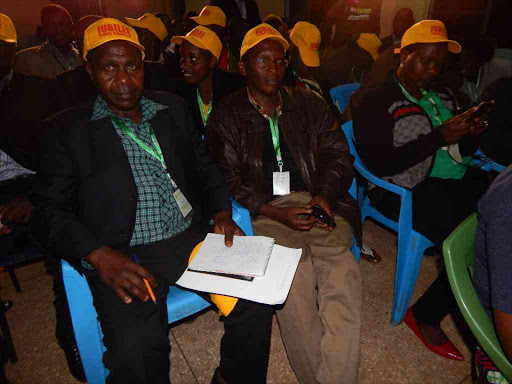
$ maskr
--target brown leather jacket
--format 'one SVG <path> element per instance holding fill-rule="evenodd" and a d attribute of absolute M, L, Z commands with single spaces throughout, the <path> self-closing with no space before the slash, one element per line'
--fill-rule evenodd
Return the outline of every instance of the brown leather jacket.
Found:
<path fill-rule="evenodd" d="M 326 102 L 317 94 L 304 88 L 281 86 L 282 114 L 279 118 L 279 128 L 290 150 L 304 181 L 307 191 L 313 195 L 323 192 L 327 194 L 331 209 L 350 223 L 359 244 L 361 239 L 361 223 L 358 205 L 348 192 L 354 177 L 353 161 L 346 139 Z M 249 101 L 246 87 L 242 88 L 223 99 L 212 111 L 207 127 L 210 151 L 223 170 L 232 195 L 250 211 L 251 215 L 257 216 L 264 205 L 272 200 L 272 186 L 265 186 L 262 162 L 263 134 L 265 129 L 269 129 L 268 122 Z"/>

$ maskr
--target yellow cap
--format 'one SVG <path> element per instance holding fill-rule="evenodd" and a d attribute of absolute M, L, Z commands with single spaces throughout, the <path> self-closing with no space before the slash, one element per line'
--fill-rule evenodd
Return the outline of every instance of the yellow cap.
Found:
<path fill-rule="evenodd" d="M 298 47 L 301 58 L 304 64 L 309 67 L 320 67 L 320 60 L 318 51 L 321 40 L 321 36 L 320 32 L 316 26 L 307 22 L 297 22 L 290 33 L 290 40 Z"/>
<path fill-rule="evenodd" d="M 226 27 L 226 16 L 223 11 L 219 7 L 215 6 L 205 6 L 200 13 L 199 16 L 192 17 L 189 19 L 193 20 L 200 25 L 218 25 L 222 27 Z"/>
<path fill-rule="evenodd" d="M 219 38 L 213 31 L 206 27 L 200 25 L 191 30 L 186 36 L 176 36 L 171 39 L 171 42 L 180 45 L 184 42 L 182 41 L 185 40 L 197 47 L 203 49 L 210 51 L 218 60 L 220 56 L 222 49 L 222 44 Z"/>
<path fill-rule="evenodd" d="M 406 31 L 402 38 L 401 45 L 401 49 L 407 46 L 417 43 L 440 43 L 444 42 L 448 43 L 448 50 L 453 53 L 460 53 L 462 49 L 460 44 L 458 42 L 448 39 L 446 27 L 441 21 L 435 20 L 424 20 L 415 24 Z"/>
<path fill-rule="evenodd" d="M 142 52 L 142 61 L 145 57 L 144 48 L 139 42 L 137 34 L 134 29 L 118 20 L 111 18 L 104 18 L 92 24 L 85 30 L 84 37 L 84 43 L 83 57 L 87 62 L 87 54 L 94 49 L 108 42 L 120 40 L 129 42 L 136 46 Z"/>
<path fill-rule="evenodd" d="M 269 39 L 277 41 L 282 45 L 285 51 L 289 49 L 289 44 L 277 30 L 268 24 L 263 23 L 248 31 L 243 40 L 240 52 L 241 59 L 247 51 L 255 46 L 265 39 Z"/>
<path fill-rule="evenodd" d="M 283 20 L 278 16 L 274 14 L 269 14 L 263 21 L 263 23 L 269 23 L 267 22 L 273 20 L 277 20 L 282 24 L 283 24 Z"/>
<path fill-rule="evenodd" d="M 153 15 L 149 13 L 147 13 L 141 17 L 137 19 L 130 18 L 126 17 L 125 19 L 128 24 L 134 27 L 142 28 L 146 29 L 150 31 L 162 41 L 168 36 L 168 32 L 162 20 Z"/>
<path fill-rule="evenodd" d="M 377 60 L 379 56 L 379 49 L 382 44 L 381 40 L 375 34 L 369 33 L 361 33 L 359 38 L 356 42 L 360 47 L 372 55 L 373 60 Z"/>
<path fill-rule="evenodd" d="M 17 34 L 14 25 L 11 20 L 7 15 L 0 13 L 0 40 L 4 41 L 8 43 L 17 43 Z"/>

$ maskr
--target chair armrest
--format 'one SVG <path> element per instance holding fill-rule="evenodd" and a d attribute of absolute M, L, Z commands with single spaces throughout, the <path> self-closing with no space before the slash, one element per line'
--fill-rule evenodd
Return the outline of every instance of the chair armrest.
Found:
<path fill-rule="evenodd" d="M 231 197 L 232 205 L 232 217 L 235 222 L 244 232 L 248 236 L 253 236 L 253 233 L 250 214 L 248 210 L 235 200 Z"/>

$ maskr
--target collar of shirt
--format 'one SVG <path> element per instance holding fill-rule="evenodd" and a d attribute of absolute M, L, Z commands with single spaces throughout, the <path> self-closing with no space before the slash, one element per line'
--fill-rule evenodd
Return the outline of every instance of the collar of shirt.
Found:
<path fill-rule="evenodd" d="M 13 75 L 13 70 L 11 70 L 8 74 L 1 79 L 0 80 L 0 95 L 1 95 L 5 87 L 11 82 Z"/>
<path fill-rule="evenodd" d="M 253 98 L 250 93 L 249 89 L 247 87 L 247 91 L 248 97 L 250 102 L 255 108 L 264 118 L 268 120 L 272 120 L 273 118 L 274 117 L 268 115 L 264 110 L 264 108 L 257 103 Z M 275 108 L 277 117 L 281 116 L 282 114 L 282 97 L 280 92 L 278 92 L 277 97 L 277 104 Z"/>
<path fill-rule="evenodd" d="M 95 102 L 91 119 L 93 121 L 108 117 L 115 116 L 126 122 L 131 123 L 135 125 L 131 119 L 121 117 L 112 112 L 105 101 L 101 96 L 98 96 Z M 139 126 L 149 121 L 155 117 L 158 111 L 168 108 L 168 107 L 157 103 L 142 97 L 140 101 L 140 105 L 142 113 L 142 120 Z"/>

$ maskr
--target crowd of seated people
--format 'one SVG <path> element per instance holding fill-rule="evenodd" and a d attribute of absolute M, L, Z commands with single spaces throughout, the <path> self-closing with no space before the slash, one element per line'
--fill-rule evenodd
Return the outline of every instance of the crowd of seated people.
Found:
<path fill-rule="evenodd" d="M 495 175 L 480 170 L 472 158 L 479 147 L 504 166 L 512 163 L 510 138 L 510 50 L 482 40 L 454 42 L 440 20 L 417 21 L 409 7 L 395 11 L 391 35 L 379 39 L 382 0 L 347 0 L 347 6 L 331 8 L 318 26 L 306 20 L 290 20 L 271 14 L 261 22 L 256 1 L 218 0 L 204 7 L 199 14 L 192 11 L 173 21 L 166 13 L 146 13 L 137 18 L 116 19 L 95 15 L 76 16 L 60 5 L 50 4 L 41 9 L 41 24 L 28 47 L 23 50 L 10 17 L 0 14 L 0 252 L 8 253 L 36 238 L 46 258 L 47 271 L 53 276 L 58 344 L 63 348 L 72 375 L 84 383 L 86 379 L 73 331 L 59 260 L 64 259 L 87 278 L 105 338 L 104 364 L 110 371 L 107 383 L 169 383 L 169 345 L 165 297 L 185 269 L 191 251 L 210 231 L 225 235 L 226 247 L 244 233 L 231 218 L 231 196 L 250 211 L 254 234 L 273 237 L 279 245 L 304 249 L 287 301 L 279 308 L 239 299 L 230 311 L 221 311 L 225 331 L 221 341 L 219 365 L 213 374 L 211 384 L 266 383 L 272 319 L 275 311 L 290 364 L 301 384 L 350 384 L 359 382 L 362 295 L 361 272 L 351 249 L 356 241 L 363 259 L 377 264 L 381 258 L 376 250 L 363 246 L 360 208 L 349 190 L 356 175 L 349 146 L 339 125 L 352 119 L 358 154 L 371 173 L 413 192 L 413 227 L 436 245 L 429 253 L 437 256 L 444 240 L 466 217 L 479 208 L 475 286 L 496 327 L 506 353 L 511 356 L 512 299 L 507 288 L 507 197 L 510 191 L 510 172 L 503 173 L 488 190 Z M 438 277 L 406 314 L 404 322 L 433 353 L 461 361 L 465 357 L 440 329 L 441 319 L 458 308 L 443 268 Z M 370 184 L 365 189 L 373 205 L 386 216 L 396 221 L 400 204 L 398 196 Z M 362 83 L 343 112 L 331 101 L 330 88 L 349 83 Z M 479 346 L 475 352 L 480 383 L 487 383 L 488 358 Z M 337 225 L 330 226 L 311 214 L 314 206 L 320 207 Z M 490 115 L 477 113 L 483 100 L 494 102 Z M 148 295 L 144 278 L 156 294 L 156 306 Z M 8 382 L 2 369 L 0 383 Z M 137 254 L 140 265 L 130 255 Z"/>

